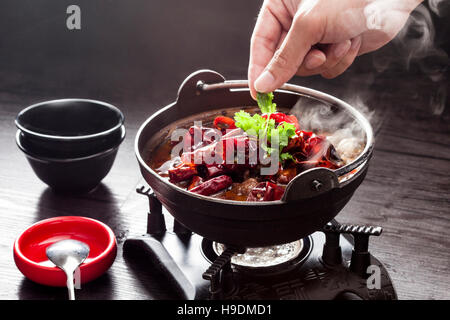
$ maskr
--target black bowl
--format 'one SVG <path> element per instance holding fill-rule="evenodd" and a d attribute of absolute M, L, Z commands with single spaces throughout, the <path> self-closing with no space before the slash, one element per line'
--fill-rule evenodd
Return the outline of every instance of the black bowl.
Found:
<path fill-rule="evenodd" d="M 42 153 L 49 154 L 53 157 L 66 157 L 75 158 L 84 157 L 110 149 L 121 139 L 124 117 L 121 111 L 113 105 L 99 101 L 84 99 L 62 99 L 43 102 L 27 107 L 19 113 L 15 121 L 16 125 L 22 132 L 22 140 L 25 147 Z"/>
<path fill-rule="evenodd" d="M 39 153 L 34 150 L 25 148 L 23 144 L 23 136 L 20 130 L 17 131 L 16 138 L 16 142 L 18 146 L 25 154 L 27 159 L 36 175 L 45 183 L 55 191 L 65 193 L 83 193 L 88 192 L 95 188 L 109 172 L 114 162 L 119 147 L 125 136 L 125 130 L 123 126 L 121 138 L 117 144 L 109 149 L 88 156 L 73 158 L 53 158 Z"/>
<path fill-rule="evenodd" d="M 39 138 L 35 138 L 29 134 L 25 133 L 20 130 L 20 141 L 23 148 L 34 154 L 36 154 L 42 157 L 46 157 L 62 159 L 87 157 L 113 148 L 123 141 L 125 134 L 125 128 L 123 124 L 119 129 L 106 136 L 101 136 L 96 139 L 88 141 L 60 141 L 56 142 L 43 140 Z"/>

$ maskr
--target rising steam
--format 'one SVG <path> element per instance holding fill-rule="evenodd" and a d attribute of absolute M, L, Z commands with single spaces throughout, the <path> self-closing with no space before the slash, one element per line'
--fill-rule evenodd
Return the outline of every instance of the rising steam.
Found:
<path fill-rule="evenodd" d="M 290 112 L 298 117 L 300 126 L 303 130 L 316 132 L 327 136 L 327 140 L 332 143 L 345 165 L 351 162 L 363 151 L 365 144 L 365 133 L 360 124 L 353 119 L 348 113 L 342 110 L 336 110 L 333 106 L 322 103 L 309 103 L 303 99 L 299 99 Z M 370 111 L 364 102 L 359 97 L 348 101 L 353 106 L 359 110 L 369 121 L 374 118 L 374 111 Z"/>
<path fill-rule="evenodd" d="M 410 70 L 412 65 L 417 66 L 423 74 L 436 84 L 435 92 L 430 92 L 430 105 L 432 113 L 439 116 L 444 111 L 447 98 L 448 79 L 446 74 L 450 63 L 448 54 L 444 49 L 440 48 L 436 38 L 436 30 L 433 22 L 432 13 L 440 17 L 448 15 L 450 11 L 450 1 L 446 0 L 428 0 L 428 7 L 422 4 L 417 7 L 411 14 L 405 25 L 391 42 L 397 51 L 396 56 L 389 56 L 378 54 L 373 55 L 374 68 L 378 72 L 382 72 L 392 67 L 400 67 L 405 70 Z M 389 23 L 380 18 L 387 4 L 399 6 L 397 1 L 374 0 L 366 8 L 365 12 L 368 13 L 368 20 L 367 24 L 374 28 L 389 32 Z"/>

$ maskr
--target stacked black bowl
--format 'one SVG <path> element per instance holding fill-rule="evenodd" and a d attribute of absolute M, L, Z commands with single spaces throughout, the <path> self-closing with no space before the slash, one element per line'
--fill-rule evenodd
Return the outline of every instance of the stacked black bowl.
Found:
<path fill-rule="evenodd" d="M 44 102 L 32 105 L 21 111 L 16 119 L 16 125 L 18 129 L 16 136 L 16 142 L 18 146 L 25 154 L 33 170 L 40 179 L 57 192 L 87 192 L 95 188 L 108 173 L 113 165 L 118 149 L 125 136 L 124 117 L 121 111 L 113 105 L 99 101 L 83 99 L 64 99 Z"/>

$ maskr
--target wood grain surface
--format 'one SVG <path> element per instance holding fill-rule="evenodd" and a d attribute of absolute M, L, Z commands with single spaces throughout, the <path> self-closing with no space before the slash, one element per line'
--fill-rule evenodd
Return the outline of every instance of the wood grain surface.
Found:
<path fill-rule="evenodd" d="M 134 1 L 124 9 L 122 2 L 113 1 L 118 7 L 92 8 L 86 29 L 77 35 L 65 34 L 56 27 L 57 19 L 39 19 L 39 11 L 34 11 L 35 28 L 26 27 L 21 16 L 17 16 L 18 23 L 9 19 L 11 33 L 1 32 L 0 63 L 0 299 L 66 299 L 65 289 L 43 287 L 25 279 L 14 264 L 12 249 L 15 238 L 31 224 L 45 218 L 66 215 L 82 215 L 101 220 L 113 228 L 119 243 L 118 257 L 112 267 L 104 276 L 84 286 L 76 292 L 79 299 L 150 299 L 170 297 L 153 268 L 141 270 L 122 257 L 122 244 L 127 235 L 145 233 L 147 202 L 133 191 L 142 183 L 133 148 L 135 135 L 141 123 L 155 111 L 174 100 L 178 86 L 189 73 L 201 68 L 215 69 L 230 79 L 246 78 L 249 39 L 259 3 L 231 1 L 229 5 L 213 3 L 203 6 L 196 1 L 190 6 L 175 6 L 174 1 L 155 1 L 151 7 Z M 437 82 L 420 68 L 390 68 L 380 73 L 374 71 L 373 60 L 396 51 L 388 46 L 375 55 L 364 56 L 345 74 L 334 80 L 326 80 L 319 77 L 295 78 L 292 82 L 325 91 L 368 111 L 377 133 L 375 150 L 367 177 L 350 202 L 337 217 L 338 222 L 379 225 L 385 229 L 382 235 L 371 239 L 370 251 L 387 266 L 400 299 L 450 299 L 450 291 L 450 113 L 446 93 L 449 87 L 448 72 Z M 48 99 L 75 96 L 104 100 L 117 105 L 125 113 L 127 134 L 111 171 L 98 188 L 89 194 L 80 196 L 57 196 L 36 177 L 24 156 L 15 145 L 14 118 L 21 109 L 32 103 Z M 105 23 L 123 8 L 124 16 L 120 26 L 111 26 L 111 36 Z M 41 10 L 56 15 L 60 8 L 45 0 Z M 3 11 L 13 10 L 14 2 L 7 1 Z M 23 8 L 23 16 L 31 16 L 29 8 Z M 147 9 L 151 18 L 143 14 Z M 92 18 L 94 11 L 99 21 Z M 174 6 L 170 14 L 165 11 Z"/>

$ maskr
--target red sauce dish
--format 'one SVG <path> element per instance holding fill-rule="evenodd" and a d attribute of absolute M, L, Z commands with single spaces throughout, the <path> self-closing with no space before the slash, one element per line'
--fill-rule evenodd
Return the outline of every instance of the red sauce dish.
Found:
<path fill-rule="evenodd" d="M 28 278 L 33 281 L 44 285 L 62 287 L 66 286 L 66 278 L 65 273 L 48 260 L 46 253 L 46 248 L 50 245 L 57 241 L 68 239 L 73 239 L 81 241 L 89 245 L 90 249 L 89 255 L 85 261 L 80 267 L 80 282 L 85 283 L 97 278 L 105 272 L 113 263 L 117 253 L 117 246 L 116 239 L 112 230 L 102 222 L 89 218 L 77 216 L 63 216 L 43 220 L 36 223 L 31 226 L 20 235 L 15 241 L 13 250 L 15 263 L 20 271 Z"/>

